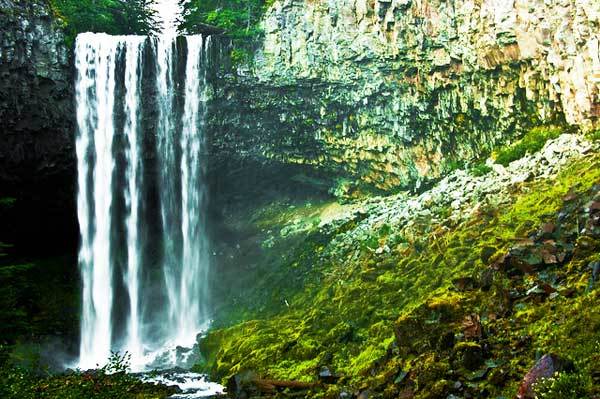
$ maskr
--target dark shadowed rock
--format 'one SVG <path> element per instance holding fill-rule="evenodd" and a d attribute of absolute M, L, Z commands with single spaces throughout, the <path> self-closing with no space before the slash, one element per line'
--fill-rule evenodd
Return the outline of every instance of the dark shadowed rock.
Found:
<path fill-rule="evenodd" d="M 556 230 L 556 225 L 553 223 L 547 223 L 543 225 L 541 229 L 540 234 L 542 238 L 551 238 L 555 232 Z"/>
<path fill-rule="evenodd" d="M 357 395 L 357 399 L 369 399 L 371 397 L 371 393 L 370 390 L 366 390 L 361 392 L 360 392 L 358 396 Z"/>
<path fill-rule="evenodd" d="M 475 279 L 474 279 L 470 277 L 459 277 L 461 278 L 454 279 L 452 282 L 456 290 L 461 291 L 470 291 L 475 289 L 477 284 L 476 283 Z"/>
<path fill-rule="evenodd" d="M 77 230 L 75 197 L 74 116 L 73 78 L 70 49 L 66 46 L 64 33 L 47 0 L 18 1 L 14 0 L 1 0 L 0 8 L 0 197 L 13 197 L 18 200 L 11 214 L 0 223 L 0 240 L 7 238 L 17 245 L 22 244 L 29 248 L 33 246 L 43 246 L 53 250 L 62 246 L 77 245 Z M 55 234 L 59 225 L 63 234 Z"/>
<path fill-rule="evenodd" d="M 461 366 L 468 370 L 476 370 L 483 364 L 484 360 L 483 349 L 479 344 L 472 342 L 461 342 L 456 346 L 456 350 Z"/>
<path fill-rule="evenodd" d="M 339 378 L 339 376 L 338 376 L 332 372 L 331 371 L 328 367 L 324 366 L 320 369 L 319 376 L 319 380 L 324 383 L 327 384 L 332 384 L 336 382 Z"/>
<path fill-rule="evenodd" d="M 595 262 L 591 262 L 588 266 L 592 273 L 590 285 L 590 288 L 592 288 L 596 282 L 597 282 L 600 277 L 600 261 L 593 261 Z"/>

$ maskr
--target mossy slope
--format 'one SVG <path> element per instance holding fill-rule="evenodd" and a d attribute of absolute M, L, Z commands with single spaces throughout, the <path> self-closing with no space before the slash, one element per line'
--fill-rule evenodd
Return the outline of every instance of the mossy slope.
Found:
<path fill-rule="evenodd" d="M 280 281 L 288 277 L 299 284 L 286 291 L 286 307 L 266 319 L 255 313 L 252 320 L 210 332 L 201 343 L 206 362 L 198 367 L 207 371 L 215 378 L 225 379 L 243 370 L 253 370 L 268 378 L 315 381 L 322 366 L 327 366 L 341 377 L 338 382 L 308 396 L 337 397 L 342 390 L 369 390 L 377 396 L 392 397 L 409 392 L 416 397 L 445 397 L 459 386 L 475 395 L 514 395 L 519 380 L 535 360 L 536 352 L 555 351 L 570 357 L 588 372 L 597 356 L 598 335 L 591 327 L 599 323 L 598 290 L 587 291 L 590 272 L 586 267 L 592 256 L 600 247 L 595 239 L 587 240 L 588 250 L 579 252 L 580 242 L 569 236 L 568 243 L 576 248 L 572 257 L 546 270 L 512 273 L 491 269 L 512 248 L 525 242 L 545 223 L 554 221 L 565 205 L 564 196 L 587 199 L 592 195 L 591 188 L 600 181 L 597 154 L 593 153 L 571 164 L 556 177 L 515 184 L 509 197 L 481 204 L 467 221 L 454 223 L 440 214 L 410 225 L 372 225 L 368 240 L 361 240 L 349 249 L 340 250 L 337 239 L 357 226 L 356 221 L 336 226 L 336 231 L 318 230 L 308 237 L 298 257 L 277 272 Z M 532 287 L 534 282 L 548 280 L 563 292 L 552 300 L 543 297 L 511 298 L 510 293 Z M 462 331 L 466 318 L 476 314 L 485 334 L 468 339 Z M 474 289 L 457 289 L 456 281 L 476 281 Z M 489 272 L 493 275 L 483 291 L 480 283 Z M 293 279 L 297 272 L 307 273 L 303 279 Z"/>

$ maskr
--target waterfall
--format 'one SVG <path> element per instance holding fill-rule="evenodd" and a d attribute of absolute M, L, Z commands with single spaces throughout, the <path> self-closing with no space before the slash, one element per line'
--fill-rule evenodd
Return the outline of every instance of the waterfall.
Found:
<path fill-rule="evenodd" d="M 140 284 L 140 259 L 138 235 L 139 218 L 141 171 L 140 147 L 138 138 L 140 121 L 139 112 L 141 90 L 142 54 L 144 39 L 136 37 L 126 41 L 125 48 L 125 77 L 124 82 L 126 91 L 125 96 L 125 116 L 126 120 L 124 128 L 127 145 L 125 149 L 126 163 L 126 176 L 127 184 L 125 188 L 125 197 L 127 212 L 126 224 L 127 258 L 127 268 L 125 274 L 125 284 L 128 288 L 129 298 L 129 315 L 127 337 L 125 348 L 127 352 L 131 354 L 134 363 L 139 363 L 143 355 L 143 347 L 140 326 L 139 296 Z"/>
<path fill-rule="evenodd" d="M 204 171 L 202 160 L 204 149 L 204 136 L 195 133 L 199 130 L 205 130 L 201 123 L 204 119 L 204 105 L 206 101 L 202 88 L 206 88 L 206 67 L 200 62 L 202 49 L 202 37 L 197 36 L 188 38 L 188 55 L 186 69 L 185 101 L 182 124 L 181 146 L 182 150 L 181 169 L 181 209 L 186 211 L 182 213 L 182 231 L 183 239 L 181 264 L 196 265 L 208 264 L 208 250 L 206 242 L 206 232 L 203 228 L 202 215 L 206 202 L 206 187 L 203 183 Z M 206 292 L 207 269 L 199 267 L 182 268 L 178 286 L 179 296 L 175 302 L 171 303 L 171 310 L 170 314 L 175 315 L 178 334 L 177 341 L 183 343 L 188 346 L 194 343 L 199 329 L 198 321 L 203 319 L 205 305 L 195 306 L 197 299 L 195 292 Z M 177 309 L 190 309 L 190 314 L 183 314 Z"/>
<path fill-rule="evenodd" d="M 78 198 L 77 203 L 81 237 L 79 260 L 83 286 L 79 368 L 87 369 L 105 364 L 112 351 L 129 352 L 133 367 L 140 369 L 152 362 L 159 352 L 170 347 L 194 345 L 197 334 L 205 330 L 209 322 L 208 303 L 209 249 L 206 218 L 207 210 L 205 127 L 206 104 L 210 88 L 207 81 L 211 44 L 210 37 L 190 36 L 180 40 L 174 36 L 150 38 L 135 36 L 113 36 L 87 33 L 78 36 L 76 43 L 76 69 Z"/>

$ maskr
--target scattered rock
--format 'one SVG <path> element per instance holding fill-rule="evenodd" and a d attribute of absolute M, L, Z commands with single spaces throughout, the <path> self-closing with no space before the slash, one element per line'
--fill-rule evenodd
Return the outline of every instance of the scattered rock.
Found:
<path fill-rule="evenodd" d="M 600 201 L 593 201 L 588 205 L 589 213 L 592 214 L 596 214 L 594 213 L 600 212 Z"/>
<path fill-rule="evenodd" d="M 468 370 L 476 370 L 484 363 L 483 350 L 479 344 L 472 342 L 461 342 L 456 346 L 456 350 L 460 360 L 461 366 Z"/>
<path fill-rule="evenodd" d="M 467 316 L 466 316 L 462 322 L 462 326 L 464 337 L 467 339 L 481 339 L 483 332 L 479 314 L 472 314 Z"/>
<path fill-rule="evenodd" d="M 551 377 L 554 373 L 564 371 L 572 371 L 574 367 L 572 362 L 553 354 L 546 354 L 537 361 L 537 362 L 529 371 L 525 376 L 518 391 L 517 396 L 520 399 L 531 399 L 535 398 L 533 387 L 536 382 L 542 378 Z"/>
<path fill-rule="evenodd" d="M 357 399 L 369 399 L 371 397 L 371 393 L 370 390 L 365 390 L 361 392 L 360 392 L 358 396 L 357 395 Z"/>
<path fill-rule="evenodd" d="M 592 274 L 591 278 L 590 287 L 591 288 L 593 287 L 600 277 L 600 261 L 594 261 L 589 264 L 588 267 L 591 270 Z"/>
<path fill-rule="evenodd" d="M 565 202 L 569 202 L 573 201 L 578 198 L 576 193 L 574 193 L 571 189 L 568 194 L 563 197 L 563 201 Z"/>
<path fill-rule="evenodd" d="M 452 280 L 452 283 L 456 289 L 457 290 L 462 292 L 467 291 L 471 291 L 475 289 L 476 287 L 476 282 L 473 278 L 469 277 L 463 277 Z"/>
<path fill-rule="evenodd" d="M 324 383 L 327 384 L 332 384 L 336 383 L 339 378 L 339 376 L 331 372 L 331 371 L 327 366 L 323 366 L 320 371 L 319 374 L 319 380 Z"/>
<path fill-rule="evenodd" d="M 556 225 L 553 223 L 547 223 L 542 226 L 540 233 L 542 234 L 540 234 L 542 238 L 551 238 L 555 232 L 556 230 Z"/>

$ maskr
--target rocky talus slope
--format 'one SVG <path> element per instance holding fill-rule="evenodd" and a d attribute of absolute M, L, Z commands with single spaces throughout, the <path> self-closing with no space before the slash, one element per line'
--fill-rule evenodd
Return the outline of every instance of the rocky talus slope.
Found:
<path fill-rule="evenodd" d="M 279 266 L 245 273 L 243 292 L 231 294 L 235 303 L 220 314 L 235 313 L 243 321 L 216 320 L 224 326 L 213 331 L 199 343 L 206 359 L 199 367 L 228 383 L 232 397 L 417 398 L 466 398 L 532 396 L 531 382 L 557 371 L 574 370 L 579 385 L 598 395 L 590 386 L 599 386 L 598 353 L 600 320 L 598 290 L 600 175 L 598 162 L 599 144 L 577 135 L 566 134 L 546 143 L 542 150 L 502 167 L 491 160 L 485 174 L 459 169 L 420 195 L 401 194 L 369 199 L 343 205 L 310 204 L 283 208 L 280 226 L 270 222 L 263 236 L 263 246 L 272 254 L 282 253 Z M 544 353 L 548 355 L 523 381 L 525 374 Z M 273 211 L 264 212 L 272 222 Z"/>
<path fill-rule="evenodd" d="M 217 154 L 304 165 L 327 172 L 339 194 L 344 195 L 365 187 L 387 190 L 438 177 L 458 162 L 485 156 L 497 145 L 514 139 L 533 125 L 551 122 L 573 125 L 584 130 L 597 126 L 600 113 L 600 3 L 592 0 L 506 0 L 460 0 L 456 1 L 430 0 L 277 0 L 267 13 L 263 23 L 265 36 L 250 66 L 226 77 L 218 94 L 212 123 L 215 130 L 214 147 Z"/>

